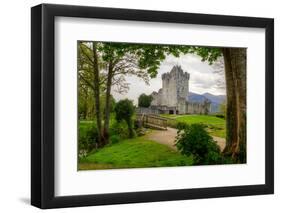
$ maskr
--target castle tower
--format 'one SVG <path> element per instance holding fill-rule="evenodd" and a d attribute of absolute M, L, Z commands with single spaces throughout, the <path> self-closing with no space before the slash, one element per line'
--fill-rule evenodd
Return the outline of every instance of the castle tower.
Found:
<path fill-rule="evenodd" d="M 185 100 L 187 101 L 189 90 L 189 80 L 190 74 L 186 72 L 185 73 L 181 67 L 182 66 L 175 65 L 169 73 L 164 73 L 162 76 L 162 105 L 170 107 L 178 107 L 179 100 Z"/>

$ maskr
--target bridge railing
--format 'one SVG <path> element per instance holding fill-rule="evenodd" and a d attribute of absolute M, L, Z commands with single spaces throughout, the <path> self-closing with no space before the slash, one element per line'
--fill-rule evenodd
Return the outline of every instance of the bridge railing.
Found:
<path fill-rule="evenodd" d="M 167 124 L 168 120 L 167 119 L 157 115 L 145 114 L 137 114 L 137 120 L 141 122 L 143 126 L 148 126 L 156 128 L 165 129 L 167 129 Z"/>

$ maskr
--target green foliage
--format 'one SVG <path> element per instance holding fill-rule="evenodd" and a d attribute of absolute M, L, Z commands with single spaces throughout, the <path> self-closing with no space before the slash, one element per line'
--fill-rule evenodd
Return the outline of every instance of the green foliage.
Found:
<path fill-rule="evenodd" d="M 96 123 L 84 121 L 86 122 L 80 122 L 79 125 L 79 137 L 78 142 L 79 150 L 86 150 L 87 152 L 92 150 L 96 145 L 98 136 L 97 135 L 97 128 L 95 124 Z"/>
<path fill-rule="evenodd" d="M 184 129 L 189 125 L 187 123 L 183 122 L 177 122 L 175 127 L 180 130 Z"/>
<path fill-rule="evenodd" d="M 221 55 L 222 57 L 222 53 L 220 48 L 209 47 L 205 47 L 193 46 L 194 47 L 190 47 L 189 53 L 196 54 L 202 58 L 202 61 L 207 61 L 210 63 L 208 64 L 213 64 Z"/>
<path fill-rule="evenodd" d="M 121 122 L 123 119 L 127 124 L 129 133 L 129 137 L 131 138 L 134 137 L 133 123 L 132 119 L 135 109 L 135 108 L 132 101 L 131 101 L 127 99 L 123 99 L 125 100 L 120 100 L 120 101 L 116 103 L 115 110 L 115 114 L 117 122 Z"/>
<path fill-rule="evenodd" d="M 105 109 L 106 95 L 104 94 L 102 94 L 100 100 L 100 106 L 101 110 L 103 113 L 103 114 L 105 113 Z M 112 95 L 110 95 L 110 100 L 109 98 L 110 103 L 110 107 L 109 111 L 112 113 L 114 112 L 115 104 L 116 106 L 116 101 Z"/>
<path fill-rule="evenodd" d="M 89 88 L 84 82 L 79 80 L 78 91 L 78 99 L 79 97 L 78 104 L 78 109 L 79 119 L 84 120 L 92 120 L 94 116 L 94 106 L 93 102 L 94 102 L 93 94 L 93 90 L 89 89 Z"/>
<path fill-rule="evenodd" d="M 110 138 L 110 142 L 111 144 L 115 144 L 119 142 L 120 140 L 120 136 L 116 135 L 111 135 Z"/>
<path fill-rule="evenodd" d="M 219 147 L 205 129 L 205 127 L 201 124 L 193 124 L 187 125 L 179 126 L 178 133 L 176 140 L 176 145 L 179 151 L 184 155 L 189 156 L 193 156 L 194 164 L 201 165 L 220 164 L 224 162 L 223 156 L 221 155 Z"/>
<path fill-rule="evenodd" d="M 128 99 L 123 99 L 116 103 L 115 110 L 116 115 L 116 119 L 118 122 L 124 120 L 126 121 L 131 119 L 134 113 L 134 106 L 132 101 Z"/>
<path fill-rule="evenodd" d="M 124 140 L 112 145 L 104 147 L 100 149 L 96 152 L 91 154 L 85 158 L 80 160 L 79 165 L 79 169 L 99 169 L 122 168 L 139 168 L 152 167 L 156 167 L 183 166 L 193 165 L 192 157 L 188 157 L 181 154 L 172 150 L 166 146 L 146 139 L 143 137 L 139 137 L 137 138 Z"/>
<path fill-rule="evenodd" d="M 115 120 L 111 120 L 109 133 L 111 134 L 109 135 L 117 135 L 122 139 L 127 139 L 129 137 L 127 123 L 123 120 L 118 122 Z"/>
<path fill-rule="evenodd" d="M 150 106 L 153 99 L 151 95 L 147 95 L 143 93 L 143 94 L 140 95 L 138 99 L 138 106 L 140 107 L 144 107 L 146 108 Z"/>

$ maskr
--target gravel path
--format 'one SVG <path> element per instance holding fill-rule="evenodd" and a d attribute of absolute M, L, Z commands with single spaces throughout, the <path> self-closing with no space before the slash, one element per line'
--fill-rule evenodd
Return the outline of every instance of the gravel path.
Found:
<path fill-rule="evenodd" d="M 150 133 L 146 136 L 148 138 L 146 139 L 152 140 L 161 144 L 163 144 L 169 146 L 171 149 L 176 150 L 177 150 L 176 146 L 174 144 L 175 138 L 177 134 L 177 130 L 173 128 L 169 128 L 169 126 L 166 131 L 164 130 L 155 130 Z M 212 136 L 219 146 L 222 152 L 223 148 L 224 150 L 225 144 L 225 139 L 220 137 Z"/>
<path fill-rule="evenodd" d="M 175 138 L 177 134 L 177 130 L 172 128 L 169 128 L 168 126 L 167 130 L 154 130 L 150 133 L 147 135 L 147 139 L 152 140 L 161 144 L 167 145 L 168 146 L 174 150 L 177 150 L 176 146 L 174 144 Z"/>

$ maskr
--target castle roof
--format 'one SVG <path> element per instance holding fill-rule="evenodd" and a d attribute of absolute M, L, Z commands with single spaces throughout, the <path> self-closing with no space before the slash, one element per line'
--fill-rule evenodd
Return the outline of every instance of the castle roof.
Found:
<path fill-rule="evenodd" d="M 189 80 L 190 74 L 188 72 L 184 72 L 181 66 L 179 65 L 174 65 L 170 72 L 169 72 L 162 74 L 162 79 L 170 79 L 172 76 L 177 77 L 181 77 L 188 78 Z"/>

